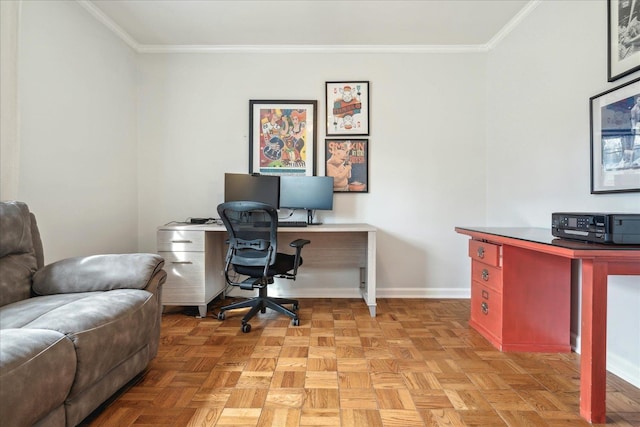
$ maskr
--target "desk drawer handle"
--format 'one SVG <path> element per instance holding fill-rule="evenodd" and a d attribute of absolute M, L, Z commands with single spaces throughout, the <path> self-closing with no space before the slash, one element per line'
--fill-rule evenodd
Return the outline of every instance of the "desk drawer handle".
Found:
<path fill-rule="evenodd" d="M 183 265 L 194 264 L 190 261 L 173 261 L 170 263 L 175 264 Z"/>
<path fill-rule="evenodd" d="M 486 315 L 488 315 L 489 309 L 488 303 L 484 302 L 481 305 L 482 313 Z"/>
<path fill-rule="evenodd" d="M 179 244 L 194 243 L 190 240 L 172 240 L 171 243 L 179 243 Z"/>
<path fill-rule="evenodd" d="M 484 281 L 488 281 L 489 279 L 489 271 L 487 269 L 483 269 L 481 275 L 481 276 Z"/>
<path fill-rule="evenodd" d="M 486 290 L 482 290 L 482 298 L 488 300 L 489 298 L 489 294 Z"/>
<path fill-rule="evenodd" d="M 484 257 L 485 251 L 484 247 L 480 246 L 477 250 L 477 257 L 481 259 L 485 258 Z"/>

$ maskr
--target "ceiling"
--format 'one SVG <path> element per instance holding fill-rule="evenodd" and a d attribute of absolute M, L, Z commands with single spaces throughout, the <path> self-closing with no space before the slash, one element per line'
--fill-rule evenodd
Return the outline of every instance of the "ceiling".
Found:
<path fill-rule="evenodd" d="M 357 46 L 363 47 L 386 46 L 424 47 L 487 46 L 516 23 L 530 6 L 540 0 L 372 0 L 154 0 L 77 0 L 136 49 L 159 47 L 222 47 L 315 46 L 334 47 Z"/>

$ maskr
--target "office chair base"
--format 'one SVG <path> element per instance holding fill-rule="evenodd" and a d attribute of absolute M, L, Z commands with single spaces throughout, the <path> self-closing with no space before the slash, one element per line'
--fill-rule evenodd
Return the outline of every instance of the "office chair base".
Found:
<path fill-rule="evenodd" d="M 299 308 L 299 304 L 297 300 L 282 298 L 273 298 L 260 295 L 260 296 L 225 306 L 221 308 L 217 316 L 218 320 L 225 320 L 226 316 L 225 311 L 242 308 L 251 308 L 242 319 L 242 330 L 245 334 L 250 331 L 252 326 L 247 322 L 259 312 L 265 313 L 268 308 L 291 317 L 293 326 L 299 326 L 300 322 L 296 312 Z M 285 304 L 292 304 L 292 311 L 283 306 Z M 262 288 L 260 292 L 262 295 Z"/>

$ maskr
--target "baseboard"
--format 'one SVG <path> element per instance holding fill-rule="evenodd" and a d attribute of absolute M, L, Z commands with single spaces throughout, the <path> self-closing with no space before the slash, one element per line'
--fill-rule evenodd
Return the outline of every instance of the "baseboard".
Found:
<path fill-rule="evenodd" d="M 376 294 L 378 298 L 416 298 L 439 299 L 470 299 L 470 288 L 376 288 Z"/>
<path fill-rule="evenodd" d="M 580 336 L 576 334 L 576 333 L 572 331 L 570 335 L 570 343 L 572 351 L 578 354 L 580 354 L 581 343 Z"/>
<path fill-rule="evenodd" d="M 607 370 L 612 373 L 638 388 L 640 388 L 640 367 L 636 364 L 632 364 L 630 361 L 608 352 L 607 357 Z"/>
<path fill-rule="evenodd" d="M 285 289 L 274 286 L 269 289 L 269 296 L 288 298 L 361 298 L 361 295 L 358 289 L 331 289 L 329 294 L 326 289 L 309 289 L 297 288 Z M 230 296 L 245 297 L 250 296 L 249 292 L 234 288 L 229 291 L 227 295 Z"/>
<path fill-rule="evenodd" d="M 376 294 L 377 298 L 417 298 L 440 299 L 470 299 L 470 290 L 459 288 L 376 288 Z M 355 288 L 325 289 L 319 288 L 314 289 L 298 287 L 284 287 L 272 286 L 269 290 L 269 295 L 287 298 L 361 298 L 360 290 Z M 228 294 L 231 296 L 247 296 L 247 292 L 234 289 Z"/>
<path fill-rule="evenodd" d="M 610 372 L 636 387 L 640 389 L 640 369 L 638 364 L 632 363 L 628 360 L 618 356 L 618 355 L 608 351 L 606 357 L 606 369 Z M 578 354 L 580 354 L 581 344 L 580 336 L 573 332 L 571 334 L 571 344 L 572 350 Z"/>

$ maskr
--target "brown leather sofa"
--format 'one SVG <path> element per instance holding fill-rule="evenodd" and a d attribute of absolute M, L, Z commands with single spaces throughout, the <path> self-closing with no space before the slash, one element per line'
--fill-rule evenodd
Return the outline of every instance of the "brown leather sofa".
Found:
<path fill-rule="evenodd" d="M 66 259 L 45 266 L 41 241 L 35 217 L 23 202 L 0 202 L 0 426 L 76 426 L 117 391 L 146 369 L 147 365 L 158 353 L 161 313 L 160 292 L 167 275 L 163 270 L 164 260 L 156 254 L 137 254 L 101 255 Z"/>

